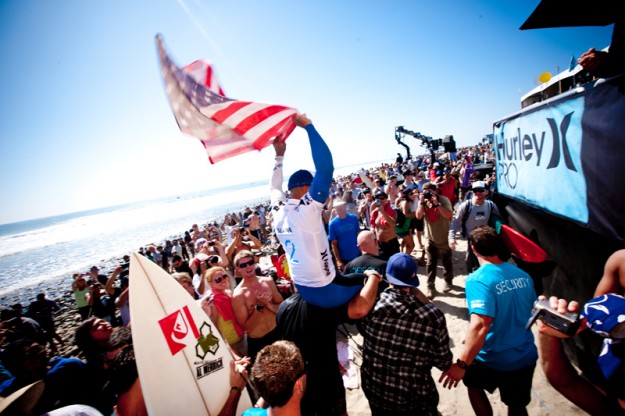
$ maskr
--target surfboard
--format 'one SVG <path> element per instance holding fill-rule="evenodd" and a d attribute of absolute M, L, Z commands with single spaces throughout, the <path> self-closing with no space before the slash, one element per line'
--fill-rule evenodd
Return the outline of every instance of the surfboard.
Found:
<path fill-rule="evenodd" d="M 137 366 L 147 410 L 150 415 L 218 415 L 230 392 L 230 363 L 233 359 L 227 344 L 210 319 L 192 297 L 163 269 L 148 259 L 136 253 L 131 253 L 129 278 L 131 326 Z M 237 416 L 252 406 L 249 395 L 244 388 L 237 410 Z"/>
<path fill-rule="evenodd" d="M 504 243 L 512 255 L 526 262 L 533 263 L 540 263 L 545 261 L 548 257 L 547 253 L 539 246 L 527 237 L 505 224 L 501 224 L 500 234 Z"/>

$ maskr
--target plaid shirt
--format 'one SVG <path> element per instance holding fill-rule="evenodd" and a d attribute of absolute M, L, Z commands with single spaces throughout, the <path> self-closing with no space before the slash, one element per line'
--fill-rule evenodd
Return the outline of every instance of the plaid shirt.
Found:
<path fill-rule="evenodd" d="M 377 408 L 395 411 L 405 411 L 415 409 L 431 410 L 434 414 L 438 403 L 438 393 L 430 370 L 434 366 L 443 371 L 452 365 L 452 354 L 449 347 L 449 338 L 444 314 L 431 304 L 425 304 L 412 295 L 395 288 L 387 288 L 382 293 L 379 300 L 370 314 L 359 323 L 359 329 L 364 339 L 363 348 L 363 363 L 361 367 L 363 390 L 371 404 Z"/>

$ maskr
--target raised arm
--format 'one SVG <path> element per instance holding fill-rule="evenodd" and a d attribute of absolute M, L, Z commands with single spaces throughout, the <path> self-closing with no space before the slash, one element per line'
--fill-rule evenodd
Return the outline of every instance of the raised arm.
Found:
<path fill-rule="evenodd" d="M 105 290 L 108 295 L 114 295 L 115 290 L 114 288 L 114 284 L 116 279 L 120 274 L 122 270 L 122 266 L 117 266 L 107 280 L 105 287 Z"/>
<path fill-rule="evenodd" d="M 281 136 L 275 139 L 273 145 L 276 153 L 275 162 L 272 175 L 270 182 L 270 198 L 272 205 L 280 201 L 286 200 L 286 196 L 282 190 L 283 178 L 283 162 L 286 149 L 286 143 L 282 141 Z"/>
<path fill-rule="evenodd" d="M 327 145 L 305 114 L 298 114 L 294 119 L 295 124 L 300 127 L 305 128 L 308 133 L 312 156 L 316 171 L 309 192 L 313 199 L 323 204 L 328 196 L 334 170 L 332 155 Z"/>

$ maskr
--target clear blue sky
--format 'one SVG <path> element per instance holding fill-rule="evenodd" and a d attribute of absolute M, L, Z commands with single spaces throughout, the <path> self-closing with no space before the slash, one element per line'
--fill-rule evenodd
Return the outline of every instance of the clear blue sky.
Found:
<path fill-rule="evenodd" d="M 199 141 L 180 132 L 166 100 L 157 63 L 154 36 L 160 32 L 173 59 L 181 66 L 203 57 L 212 61 L 228 97 L 291 106 L 308 114 L 333 151 L 335 166 L 393 158 L 404 149 L 393 140 L 396 125 L 436 138 L 452 133 L 460 146 L 477 143 L 484 134 L 492 132 L 492 122 L 520 110 L 520 96 L 535 87 L 534 80 L 543 72 L 567 68 L 570 60 L 592 47 L 603 48 L 609 44 L 613 26 L 522 31 L 518 29 L 539 2 L 492 0 L 391 1 L 333 0 L 306 1 L 124 0 L 9 0 L 0 2 L 0 28 L 2 120 L 0 124 L 1 223 L 5 223 L 268 178 L 274 149 L 270 148 L 210 165 Z M 288 140 L 286 170 L 312 166 L 305 133 L 297 130 Z M 423 152 L 416 140 L 406 136 L 414 154 Z"/>

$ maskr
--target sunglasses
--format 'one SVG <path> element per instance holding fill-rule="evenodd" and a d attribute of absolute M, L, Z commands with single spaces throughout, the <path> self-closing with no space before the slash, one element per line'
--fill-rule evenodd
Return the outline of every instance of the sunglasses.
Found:
<path fill-rule="evenodd" d="M 485 192 L 485 188 L 474 188 L 473 191 L 476 192 Z"/>
<path fill-rule="evenodd" d="M 255 263 L 255 261 L 253 259 L 247 262 L 243 262 L 238 264 L 238 266 L 239 268 L 243 268 L 254 265 Z"/>
<path fill-rule="evenodd" d="M 216 283 L 219 283 L 223 281 L 223 280 L 227 280 L 229 277 L 229 276 L 224 274 L 218 277 L 214 277 L 212 281 Z"/>

